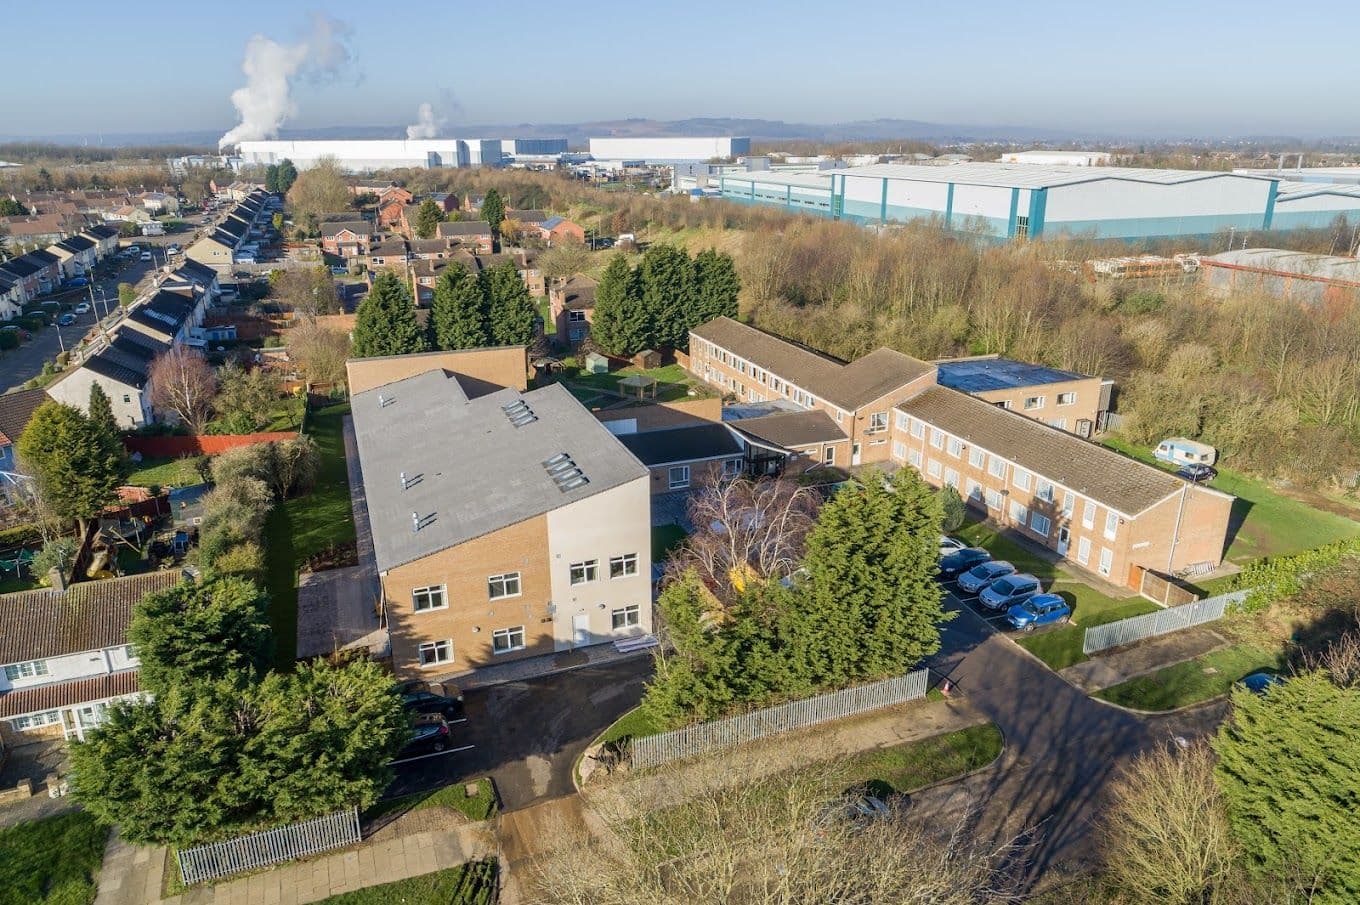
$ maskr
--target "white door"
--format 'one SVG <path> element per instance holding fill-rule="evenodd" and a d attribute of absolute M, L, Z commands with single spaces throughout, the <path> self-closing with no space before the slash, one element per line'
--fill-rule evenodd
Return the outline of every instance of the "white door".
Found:
<path fill-rule="evenodd" d="M 591 634 L 589 626 L 589 618 L 588 614 L 575 614 L 573 618 L 574 644 L 578 646 L 588 645 L 591 641 Z"/>
<path fill-rule="evenodd" d="M 1057 544 L 1057 552 L 1061 555 L 1065 555 L 1069 549 L 1070 539 L 1070 529 L 1065 525 L 1060 527 Z"/>
<path fill-rule="evenodd" d="M 851 456 L 851 465 L 856 466 L 861 465 L 861 444 L 857 442 L 852 445 Z"/>

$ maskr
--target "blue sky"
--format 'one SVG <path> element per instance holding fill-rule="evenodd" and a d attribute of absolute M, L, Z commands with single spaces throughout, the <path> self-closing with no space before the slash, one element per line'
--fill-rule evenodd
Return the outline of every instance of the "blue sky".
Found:
<path fill-rule="evenodd" d="M 630 117 L 745 116 L 821 123 L 889 117 L 959 124 L 1003 124 L 1126 134 L 1222 136 L 1244 134 L 1360 135 L 1360 22 L 1351 3 L 1315 0 L 1306 6 L 1246 1 L 1204 14 L 1197 3 L 994 2 L 769 2 L 517 2 L 381 3 L 370 0 L 313 7 L 352 26 L 356 63 L 330 84 L 295 86 L 296 127 L 405 124 L 426 100 L 444 108 L 452 132 L 459 123 L 569 122 Z M 6 71 L 30 74 L 0 99 L 0 135 L 228 129 L 237 121 L 228 97 L 241 83 L 244 43 L 256 31 L 285 42 L 300 35 L 308 7 L 272 0 L 234 0 L 228 3 L 76 0 L 62 4 L 17 3 L 0 14 L 6 33 L 33 38 L 6 41 Z"/>

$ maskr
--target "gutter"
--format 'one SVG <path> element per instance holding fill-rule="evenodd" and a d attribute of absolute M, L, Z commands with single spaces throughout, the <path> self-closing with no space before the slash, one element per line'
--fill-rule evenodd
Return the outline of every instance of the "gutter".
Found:
<path fill-rule="evenodd" d="M 1191 486 L 1187 481 L 1183 486 L 1171 543 L 1169 551 L 1166 570 L 1168 574 L 1174 574 L 1172 566 L 1179 539 L 1186 499 Z"/>

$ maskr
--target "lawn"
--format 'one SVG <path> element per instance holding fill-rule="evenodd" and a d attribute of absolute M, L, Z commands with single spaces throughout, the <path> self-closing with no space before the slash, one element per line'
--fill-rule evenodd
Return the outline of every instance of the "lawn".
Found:
<path fill-rule="evenodd" d="M 644 369 L 629 367 L 603 374 L 587 373 L 573 367 L 567 367 L 562 379 L 570 388 L 574 387 L 610 391 L 631 398 L 637 398 L 637 391 L 618 387 L 619 381 L 629 376 L 646 375 L 658 381 L 655 398 L 647 391 L 643 398 L 659 401 L 676 401 L 686 398 L 692 388 L 700 396 L 712 395 L 705 388 L 678 365 L 674 364 L 656 368 Z"/>
<path fill-rule="evenodd" d="M 101 865 L 108 831 L 84 811 L 74 811 L 37 821 L 21 823 L 0 831 L 0 905 L 85 905 L 94 901 L 96 892 L 96 878 Z"/>
<path fill-rule="evenodd" d="M 1233 510 L 1234 521 L 1240 521 L 1240 526 L 1231 540 L 1226 557 L 1237 564 L 1257 557 L 1296 553 L 1360 534 L 1360 523 L 1337 514 L 1320 510 L 1275 491 L 1263 481 L 1217 465 L 1220 474 L 1209 486 L 1239 498 Z M 1173 466 L 1153 460 L 1150 450 L 1115 439 L 1104 439 L 1105 445 L 1165 470 L 1174 471 Z"/>
<path fill-rule="evenodd" d="M 319 905 L 390 905 L 394 903 L 423 903 L 427 905 L 492 905 L 496 899 L 497 879 L 497 866 L 494 860 L 474 862 L 395 882 L 339 894 L 320 900 Z"/>
<path fill-rule="evenodd" d="M 1002 752 L 1003 740 L 1001 732 L 994 724 L 989 723 L 930 737 L 901 745 L 861 753 L 850 758 L 845 765 L 846 782 L 853 784 L 863 784 L 879 794 L 906 793 L 978 769 L 994 761 Z"/>
<path fill-rule="evenodd" d="M 126 483 L 131 486 L 148 487 L 154 486 L 167 487 L 171 486 L 180 487 L 202 484 L 202 479 L 194 465 L 196 457 L 181 457 L 179 458 L 144 458 L 141 462 L 134 465 Z"/>
<path fill-rule="evenodd" d="M 1043 580 L 1047 589 L 1062 596 L 1073 609 L 1071 624 L 1017 638 L 1018 643 L 1057 671 L 1087 659 L 1082 652 L 1082 639 L 1085 628 L 1155 611 L 1157 605 L 1140 597 L 1114 598 L 1084 582 L 1072 570 L 1048 560 L 1000 533 L 999 529 L 982 522 L 967 524 L 957 534 L 971 544 L 989 549 L 995 558 L 1012 562 L 1020 571 L 1029 572 Z"/>
<path fill-rule="evenodd" d="M 639 738 L 660 733 L 662 728 L 652 723 L 647 714 L 639 707 L 627 712 L 612 724 L 596 739 L 596 743 L 605 743 L 614 742 L 624 738 Z"/>
<path fill-rule="evenodd" d="M 651 553 L 653 563 L 659 564 L 665 561 L 671 552 L 685 540 L 687 534 L 681 526 L 673 524 L 655 526 L 651 527 Z"/>
<path fill-rule="evenodd" d="M 1142 710 L 1162 711 L 1186 706 L 1228 693 L 1234 683 L 1250 673 L 1264 669 L 1277 670 L 1282 663 L 1278 652 L 1249 644 L 1239 644 L 1207 653 L 1192 660 L 1173 665 L 1100 691 L 1096 696 L 1116 704 Z"/>
<path fill-rule="evenodd" d="M 296 655 L 297 571 L 312 555 L 335 545 L 353 542 L 355 537 L 343 443 L 343 419 L 349 410 L 348 402 L 321 408 L 307 418 L 307 432 L 316 442 L 321 460 L 316 487 L 273 508 L 266 522 L 266 580 L 271 600 L 271 623 L 276 641 L 276 667 L 290 669 Z"/>
<path fill-rule="evenodd" d="M 425 792 L 379 801 L 362 815 L 367 822 L 394 813 L 407 813 L 435 807 L 446 807 L 458 811 L 474 821 L 482 821 L 494 816 L 499 810 L 499 804 L 491 781 L 487 778 L 477 779 L 478 794 L 470 799 L 465 793 L 463 782 L 442 787 L 432 792 Z"/>

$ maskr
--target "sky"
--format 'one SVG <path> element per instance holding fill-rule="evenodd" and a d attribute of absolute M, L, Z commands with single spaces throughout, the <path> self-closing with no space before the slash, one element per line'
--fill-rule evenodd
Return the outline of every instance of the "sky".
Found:
<path fill-rule="evenodd" d="M 1245 0 L 1204 14 L 1195 2 L 1081 3 L 1058 0 L 945 2 L 912 0 L 684 2 L 453 2 L 429 3 L 336 2 L 311 6 L 268 0 L 233 0 L 229 3 L 74 0 L 63 4 L 17 3 L 0 13 L 5 32 L 34 39 L 6 41 L 6 70 L 29 74 L 0 97 L 0 136 L 228 130 L 239 121 L 229 97 L 241 84 L 245 43 L 258 32 L 285 44 L 302 38 L 313 10 L 348 25 L 353 59 L 327 80 L 297 80 L 291 98 L 297 112 L 284 128 L 411 124 L 421 103 L 431 103 L 446 135 L 462 124 L 566 123 L 625 118 L 752 117 L 821 124 L 892 117 L 950 124 L 1023 126 L 1125 136 L 1216 137 L 1247 135 L 1360 136 L 1360 20 L 1351 1 L 1315 0 L 1303 7 Z"/>

